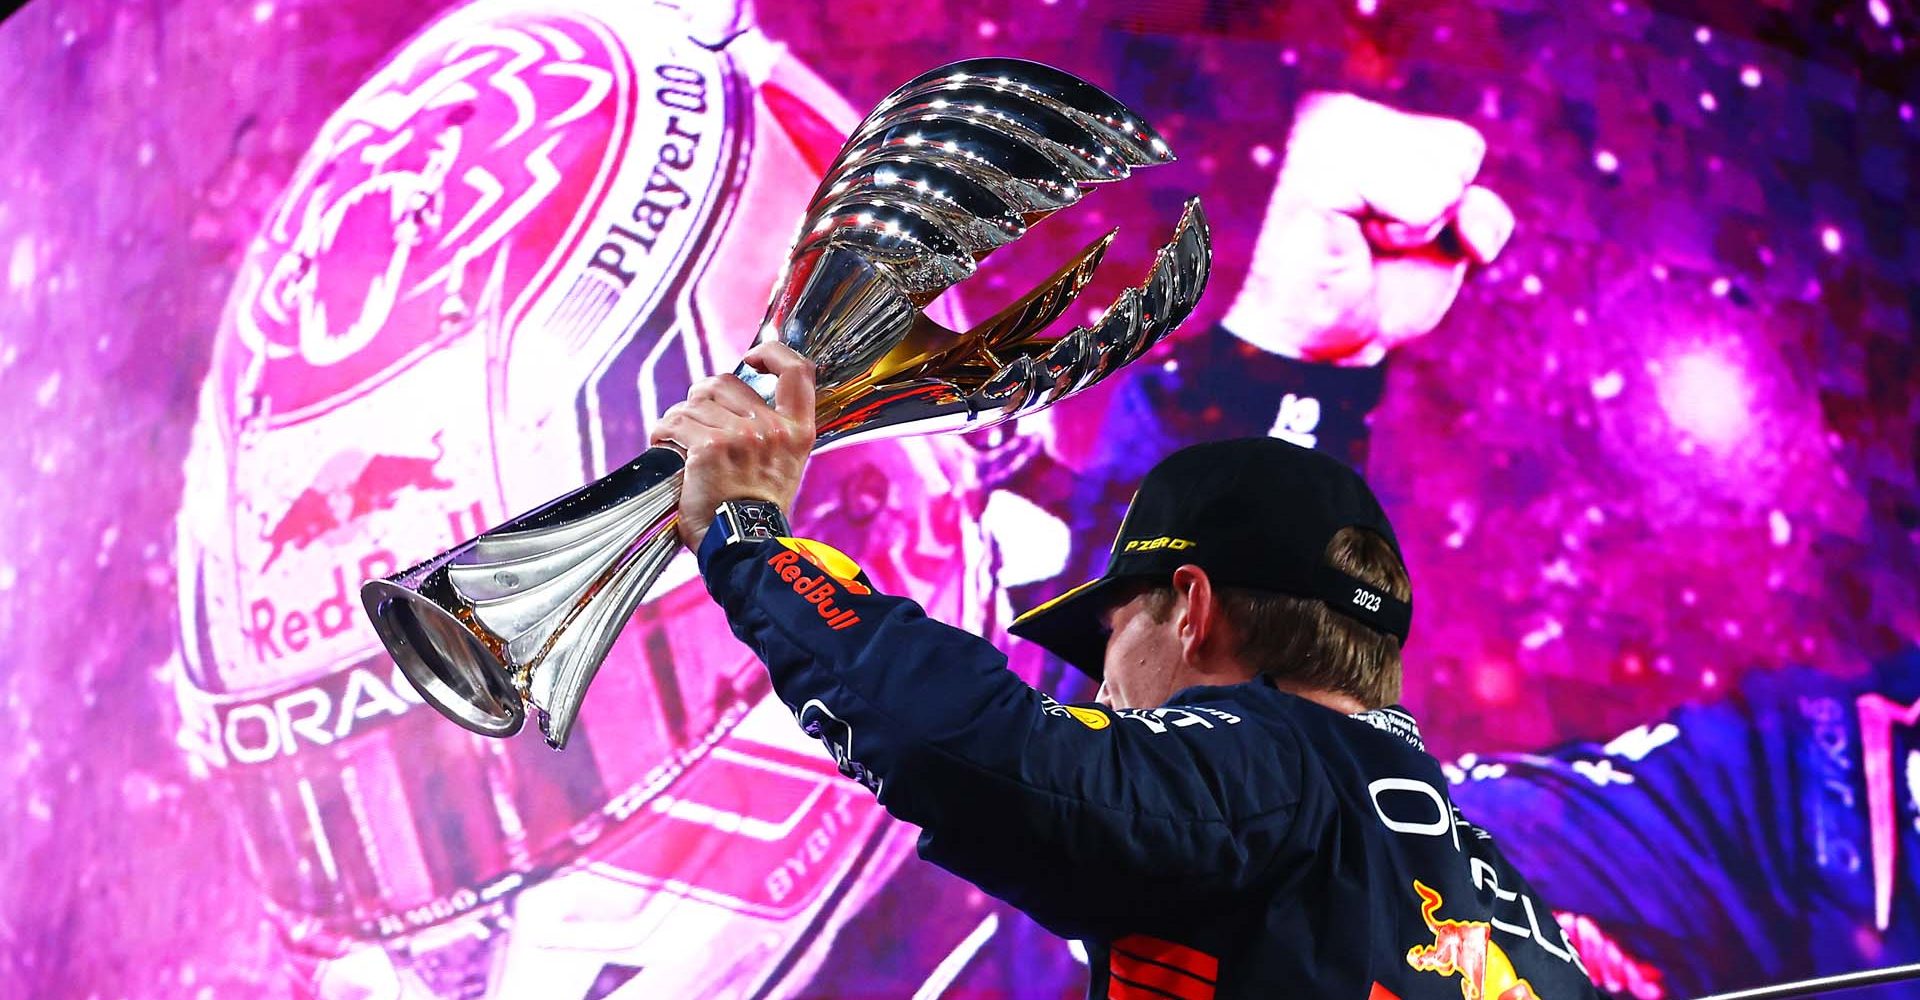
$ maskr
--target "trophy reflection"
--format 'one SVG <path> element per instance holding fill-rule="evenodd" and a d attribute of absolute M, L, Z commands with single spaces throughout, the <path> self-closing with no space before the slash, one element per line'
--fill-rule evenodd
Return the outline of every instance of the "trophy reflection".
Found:
<path fill-rule="evenodd" d="M 855 436 L 979 429 L 1034 411 L 1098 382 L 1139 356 L 1189 315 L 1205 287 L 1211 264 L 1211 240 L 1197 200 L 1190 201 L 1144 282 L 1123 292 L 1096 322 L 1052 337 L 1045 331 L 1085 288 L 1114 234 L 1107 232 L 1009 307 L 965 331 L 949 330 L 925 316 L 924 307 L 1039 220 L 1077 201 L 1089 186 L 1125 178 L 1135 168 L 1170 162 L 1173 154 L 1150 126 L 1104 91 L 1063 71 L 1018 59 L 973 59 L 937 68 L 897 89 L 863 120 L 839 153 L 813 197 L 756 340 L 777 339 L 816 362 L 818 449 Z M 447 718 L 481 735 L 507 737 L 522 728 L 530 704 L 549 746 L 564 747 L 590 683 L 625 622 L 679 547 L 674 525 L 682 458 L 656 447 L 606 476 L 401 572 L 362 585 L 361 598 L 381 640 L 423 698 Z M 774 379 L 742 366 L 735 374 L 769 400 Z"/>

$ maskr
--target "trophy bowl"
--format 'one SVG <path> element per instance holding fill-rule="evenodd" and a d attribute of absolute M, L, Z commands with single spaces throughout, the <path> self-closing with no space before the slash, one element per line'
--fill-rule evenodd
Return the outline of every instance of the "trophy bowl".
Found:
<path fill-rule="evenodd" d="M 1115 232 L 1096 239 L 1009 307 L 961 332 L 928 318 L 925 306 L 1042 218 L 1077 201 L 1092 186 L 1126 178 L 1134 169 L 1173 161 L 1169 147 L 1146 122 L 1094 85 L 1050 66 L 1015 59 L 987 58 L 951 63 L 915 78 L 884 99 L 854 130 L 811 199 L 755 343 L 775 338 L 816 363 L 817 450 L 855 437 L 984 428 L 1035 411 L 1097 383 L 1145 352 L 1193 312 L 1211 271 L 1211 240 L 1198 200 L 1190 200 L 1143 282 L 1124 291 L 1093 323 L 1055 335 L 1047 331 L 1088 284 Z M 531 705 L 548 745 L 564 748 L 589 685 L 623 625 L 680 546 L 674 528 L 683 460 L 671 449 L 653 448 L 611 473 L 405 570 L 361 586 L 362 602 L 383 644 L 429 705 L 470 731 L 499 738 L 519 732 Z M 734 374 L 770 402 L 774 379 L 742 365 Z"/>

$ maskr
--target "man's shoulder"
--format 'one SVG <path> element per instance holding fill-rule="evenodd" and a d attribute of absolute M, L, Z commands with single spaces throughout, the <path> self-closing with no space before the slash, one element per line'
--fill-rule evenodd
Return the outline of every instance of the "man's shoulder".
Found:
<path fill-rule="evenodd" d="M 1237 685 L 1185 688 L 1160 708 L 1125 713 L 1138 719 L 1152 717 L 1164 723 L 1168 716 L 1204 715 L 1210 718 L 1231 717 L 1247 738 L 1237 741 L 1243 753 L 1270 759 L 1277 755 L 1295 763 L 1290 780 L 1296 788 L 1319 780 L 1363 784 L 1379 776 L 1393 774 L 1439 778 L 1440 764 L 1427 753 L 1416 719 L 1405 708 L 1395 705 L 1350 715 L 1256 680 Z"/>
<path fill-rule="evenodd" d="M 1235 717 L 1235 724 L 1249 724 L 1249 732 L 1279 730 L 1290 733 L 1298 729 L 1299 706 L 1311 704 L 1295 696 L 1279 690 L 1258 678 L 1241 684 L 1190 687 L 1178 691 L 1159 708 L 1122 711 L 1138 716 L 1189 712 L 1224 713 Z"/>

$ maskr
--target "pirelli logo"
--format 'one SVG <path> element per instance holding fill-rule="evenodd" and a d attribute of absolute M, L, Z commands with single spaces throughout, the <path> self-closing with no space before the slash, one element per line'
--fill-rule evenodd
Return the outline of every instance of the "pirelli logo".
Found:
<path fill-rule="evenodd" d="M 784 548 L 767 560 L 767 565 L 775 571 L 783 581 L 789 583 L 794 592 L 808 601 L 831 629 L 840 630 L 858 624 L 861 620 L 854 610 L 838 608 L 833 599 L 842 595 L 842 588 L 847 582 L 837 580 L 822 568 L 816 576 L 808 576 L 801 567 L 802 555 L 791 548 Z M 816 565 L 808 561 L 809 566 L 818 569 Z"/>
<path fill-rule="evenodd" d="M 1196 543 L 1191 540 L 1166 536 L 1147 539 L 1133 539 L 1126 542 L 1122 551 L 1129 553 L 1154 551 L 1164 549 L 1174 551 L 1180 551 L 1192 548 Z"/>

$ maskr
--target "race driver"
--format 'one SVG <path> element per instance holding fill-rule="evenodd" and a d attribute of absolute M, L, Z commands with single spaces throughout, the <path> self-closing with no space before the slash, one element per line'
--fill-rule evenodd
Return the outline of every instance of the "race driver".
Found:
<path fill-rule="evenodd" d="M 1564 932 L 1487 835 L 1453 810 L 1439 764 L 1426 754 L 1414 719 L 1395 704 L 1412 596 L 1388 519 L 1360 477 L 1335 459 L 1271 438 L 1239 439 L 1184 448 L 1153 468 L 1137 491 L 1103 576 L 1022 617 L 1017 629 L 1102 680 L 1100 705 L 1062 705 L 1022 682 L 988 641 L 930 618 L 912 601 L 879 593 L 854 561 L 827 543 L 791 537 L 781 512 L 794 504 L 814 435 L 812 363 L 774 342 L 750 351 L 747 363 L 778 376 L 772 406 L 729 374 L 704 380 L 656 423 L 650 438 L 688 457 L 678 526 L 734 632 L 766 665 L 775 691 L 802 727 L 894 816 L 921 828 L 919 853 L 1089 949 L 1091 997 L 1266 997 L 1285 991 L 1332 998 L 1539 998 L 1598 996 Z"/>
<path fill-rule="evenodd" d="M 1382 393 L 1381 357 L 1439 325 L 1470 271 L 1499 254 L 1514 226 L 1507 204 L 1476 180 L 1487 145 L 1478 131 L 1461 120 L 1407 113 L 1348 93 L 1317 93 L 1300 101 L 1248 272 L 1219 325 L 1186 337 L 1119 375 L 1105 418 L 1075 403 L 1028 418 L 981 453 L 983 474 L 992 491 L 984 521 L 999 543 L 998 580 L 1016 605 L 1030 605 L 1098 572 L 1128 500 L 1149 463 L 1182 444 L 1225 436 L 1270 433 L 1356 462 L 1365 450 L 1364 416 Z M 818 995 L 911 993 L 921 980 L 886 979 L 892 954 L 962 944 L 951 957 L 965 960 L 952 982 L 950 997 L 1070 997 L 1085 989 L 1087 954 L 1076 942 L 1064 947 L 1014 913 L 959 912 L 959 928 L 933 930 L 956 919 L 928 898 L 959 899 L 939 870 L 912 864 L 901 869 L 851 923 L 813 982 Z M 1026 641 L 1008 649 L 1017 673 L 1065 699 L 1094 692 L 1085 675 Z M 1580 926 L 1602 970 L 1619 951 L 1591 920 Z M 903 926 L 899 912 L 926 914 Z"/>
<path fill-rule="evenodd" d="M 1473 754 L 1444 764 L 1456 805 L 1496 836 L 1539 891 L 1564 909 L 1555 914 L 1599 987 L 1634 1000 L 1664 1000 L 1920 961 L 1920 655 L 1911 646 L 1852 679 L 1803 667 L 1748 673 L 1735 689 L 1608 739 L 1530 753 Z M 1461 123 L 1407 115 L 1347 94 L 1303 101 L 1262 232 L 1254 272 L 1219 327 L 1176 343 L 1165 364 L 1130 372 L 1105 421 L 1129 428 L 1126 437 L 1088 437 L 1069 470 L 1034 460 L 1003 486 L 1086 526 L 1110 529 L 1121 517 L 1142 459 L 1218 435 L 1269 433 L 1364 467 L 1369 450 L 1369 419 L 1387 384 L 1382 358 L 1433 326 L 1364 318 L 1394 304 L 1400 317 L 1506 239 L 1513 217 L 1471 186 L 1483 143 Z M 1341 193 L 1357 182 L 1371 205 L 1439 205 L 1432 218 L 1389 227 Z M 1106 553 L 1090 545 L 1066 558 L 1069 573 Z M 1851 992 L 1863 999 L 1909 995 L 1911 984 Z M 1429 186 L 1435 175 L 1457 178 L 1451 193 Z M 1434 167 L 1428 173 L 1382 167 L 1409 162 Z M 1393 237 L 1425 232 L 1419 245 Z"/>

